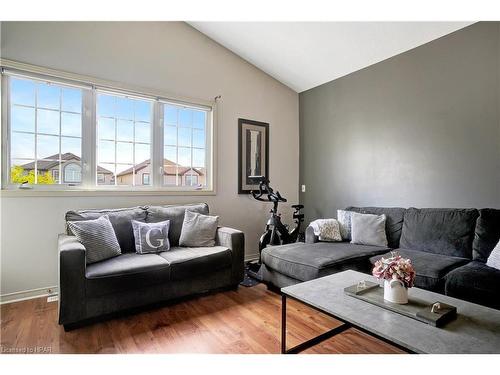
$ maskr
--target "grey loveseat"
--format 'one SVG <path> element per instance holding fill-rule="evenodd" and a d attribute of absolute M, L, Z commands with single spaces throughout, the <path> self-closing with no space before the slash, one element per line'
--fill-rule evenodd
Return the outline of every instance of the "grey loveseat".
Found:
<path fill-rule="evenodd" d="M 214 247 L 179 247 L 179 238 L 186 209 L 208 215 L 208 204 L 194 204 L 174 206 L 151 206 L 106 210 L 69 211 L 66 215 L 66 221 L 73 221 L 93 219 L 103 215 L 108 215 L 117 236 L 122 254 L 113 258 L 87 265 L 85 257 L 85 248 L 70 232 L 59 235 L 59 323 L 64 325 L 65 329 L 74 328 L 102 316 L 151 304 L 209 291 L 235 287 L 244 279 L 244 234 L 240 231 L 219 226 L 216 236 L 216 243 Z M 131 220 L 154 222 L 170 220 L 169 240 L 171 245 L 170 251 L 157 254 L 136 254 L 134 238 Z"/>
<path fill-rule="evenodd" d="M 306 228 L 306 242 L 266 248 L 262 251 L 263 279 L 272 286 L 282 287 L 324 276 L 344 270 L 349 269 L 370 273 L 374 262 L 382 256 L 387 256 L 392 249 L 397 249 L 400 254 L 411 259 L 416 270 L 416 286 L 491 307 L 500 309 L 500 271 L 486 265 L 486 260 L 500 238 L 500 209 L 435 209 L 363 207 L 348 207 L 347 210 L 361 213 L 386 214 L 386 231 L 388 242 L 388 247 L 357 245 L 346 242 L 319 242 L 311 227 Z"/>

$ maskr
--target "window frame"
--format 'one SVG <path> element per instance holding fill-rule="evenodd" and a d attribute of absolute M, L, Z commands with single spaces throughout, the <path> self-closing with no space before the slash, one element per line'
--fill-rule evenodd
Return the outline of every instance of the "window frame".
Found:
<path fill-rule="evenodd" d="M 216 101 L 194 100 L 174 97 L 159 91 L 129 86 L 110 81 L 106 81 L 90 77 L 48 69 L 4 59 L 0 59 L 1 79 L 2 138 L 7 141 L 2 142 L 1 162 L 3 172 L 1 178 L 1 195 L 15 196 L 22 195 L 68 194 L 77 196 L 86 193 L 100 195 L 108 193 L 122 193 L 128 195 L 144 194 L 153 195 L 158 193 L 176 195 L 215 195 L 216 168 L 214 164 L 216 145 L 216 139 L 214 135 L 216 130 Z M 20 189 L 18 184 L 10 183 L 10 90 L 9 77 L 17 75 L 25 78 L 51 83 L 62 86 L 77 87 L 82 89 L 82 154 L 81 158 L 82 172 L 82 184 L 76 185 L 63 183 L 50 185 L 29 185 L 27 189 Z M 115 185 L 97 185 L 97 91 L 106 91 L 112 94 L 134 97 L 141 99 L 148 99 L 152 101 L 151 136 L 151 170 L 150 177 L 151 185 L 147 186 L 139 185 L 113 186 Z M 205 160 L 207 177 L 206 186 L 201 189 L 196 186 L 173 186 L 163 185 L 163 108 L 164 102 L 184 107 L 204 110 L 207 114 L 206 119 L 207 125 L 205 130 L 207 147 Z"/>

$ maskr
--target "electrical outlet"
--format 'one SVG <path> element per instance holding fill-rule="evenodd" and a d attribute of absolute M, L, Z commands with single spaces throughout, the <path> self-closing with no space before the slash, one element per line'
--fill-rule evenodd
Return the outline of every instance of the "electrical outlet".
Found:
<path fill-rule="evenodd" d="M 58 300 L 58 295 L 51 295 L 53 296 L 48 296 L 47 301 L 48 303 L 53 302 L 59 301 Z"/>
<path fill-rule="evenodd" d="M 304 184 L 302 185 L 301 186 L 301 192 L 304 193 L 306 192 L 306 185 Z"/>

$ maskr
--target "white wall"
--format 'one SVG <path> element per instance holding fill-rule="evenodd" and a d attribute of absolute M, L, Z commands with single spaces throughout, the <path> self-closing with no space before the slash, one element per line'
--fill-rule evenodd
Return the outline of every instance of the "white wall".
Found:
<path fill-rule="evenodd" d="M 298 97 L 296 93 L 184 23 L 156 22 L 152 23 L 134 22 L 77 23 L 59 22 L 1 22 L 1 57 L 42 66 L 165 91 L 180 96 L 211 100 L 217 95 L 222 95 L 221 110 L 219 114 L 217 195 L 202 197 L 147 196 L 65 197 L 1 197 L 1 295 L 57 285 L 57 256 L 56 235 L 64 230 L 64 213 L 71 209 L 117 207 L 151 204 L 164 204 L 205 201 L 210 205 L 212 213 L 220 214 L 222 224 L 238 228 L 245 232 L 247 256 L 257 253 L 258 236 L 263 230 L 270 206 L 237 194 L 237 119 L 241 117 L 270 123 L 270 176 L 272 183 L 292 204 L 298 201 L 298 168 L 299 162 Z M 290 210 L 283 207 L 284 214 L 290 223 Z"/>

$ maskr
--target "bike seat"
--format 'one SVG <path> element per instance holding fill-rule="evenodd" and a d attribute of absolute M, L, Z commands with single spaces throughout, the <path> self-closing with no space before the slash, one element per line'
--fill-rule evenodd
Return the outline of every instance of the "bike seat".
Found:
<path fill-rule="evenodd" d="M 292 205 L 291 207 L 294 209 L 299 210 L 304 208 L 304 205 L 300 204 L 296 204 L 298 205 Z"/>

